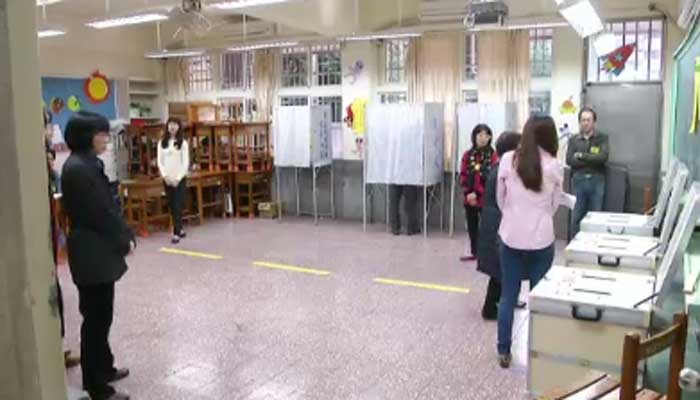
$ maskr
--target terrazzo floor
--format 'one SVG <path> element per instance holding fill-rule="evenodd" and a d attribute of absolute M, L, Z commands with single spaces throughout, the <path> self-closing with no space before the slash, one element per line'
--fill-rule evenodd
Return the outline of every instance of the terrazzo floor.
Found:
<path fill-rule="evenodd" d="M 382 225 L 370 225 L 366 234 L 356 222 L 323 221 L 316 227 L 310 219 L 286 219 L 281 223 L 268 220 L 209 221 L 205 226 L 189 228 L 189 237 L 175 248 L 164 233 L 140 240 L 136 253 L 129 258 L 130 271 L 118 284 L 111 341 L 118 365 L 131 368 L 131 376 L 116 386 L 138 400 L 319 399 L 449 399 L 512 400 L 526 398 L 527 311 L 517 311 L 514 327 L 514 364 L 510 370 L 500 369 L 495 358 L 496 323 L 481 320 L 480 310 L 487 280 L 472 264 L 457 261 L 465 242 L 434 231 L 428 238 L 389 235 Z M 77 293 L 65 265 L 60 270 L 67 316 L 67 345 L 73 349 L 79 348 L 79 323 Z M 440 290 L 377 283 L 376 278 L 449 286 Z M 69 385 L 80 387 L 80 368 L 68 372 Z M 268 267 L 279 264 L 313 269 L 296 271 Z M 164 254 L 163 247 L 203 254 Z M 443 291 L 466 287 L 469 293 Z"/>

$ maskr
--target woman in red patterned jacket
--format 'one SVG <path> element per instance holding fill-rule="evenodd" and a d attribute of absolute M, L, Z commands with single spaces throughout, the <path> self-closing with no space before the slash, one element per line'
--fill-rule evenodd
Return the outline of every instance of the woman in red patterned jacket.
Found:
<path fill-rule="evenodd" d="M 477 251 L 479 219 L 482 208 L 486 182 L 491 169 L 498 161 L 498 156 L 491 144 L 493 136 L 492 131 L 487 124 L 479 124 L 473 129 L 471 137 L 472 148 L 464 153 L 461 163 L 460 179 L 464 194 L 464 201 L 467 226 L 470 242 L 471 254 L 460 258 L 461 261 L 472 261 L 476 260 Z"/>

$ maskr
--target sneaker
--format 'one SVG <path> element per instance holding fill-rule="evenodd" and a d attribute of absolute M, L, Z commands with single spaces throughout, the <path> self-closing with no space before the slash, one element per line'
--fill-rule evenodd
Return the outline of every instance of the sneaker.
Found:
<path fill-rule="evenodd" d="M 187 237 L 187 235 L 185 231 L 184 230 L 180 232 L 177 236 L 181 239 L 183 239 Z"/>
<path fill-rule="evenodd" d="M 512 359 L 512 357 L 510 353 L 506 353 L 508 354 L 499 354 L 498 356 L 498 360 L 500 367 L 504 369 L 508 369 L 510 366 Z"/>
<path fill-rule="evenodd" d="M 482 318 L 486 321 L 493 321 L 497 320 L 498 314 L 497 307 L 489 308 L 491 307 L 483 307 L 481 312 Z"/>
<path fill-rule="evenodd" d="M 174 235 L 171 240 L 171 243 L 174 244 L 178 244 L 180 241 L 180 237 L 176 235 Z"/>

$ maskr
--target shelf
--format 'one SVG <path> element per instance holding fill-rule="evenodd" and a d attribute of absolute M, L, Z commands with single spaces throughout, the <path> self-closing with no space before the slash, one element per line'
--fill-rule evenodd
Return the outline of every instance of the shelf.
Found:
<path fill-rule="evenodd" d="M 129 82 L 138 83 L 156 84 L 159 82 L 151 78 L 139 77 L 129 77 L 128 80 Z"/>
<path fill-rule="evenodd" d="M 156 91 L 129 91 L 129 96 L 133 96 L 152 97 L 158 97 L 162 94 L 161 93 Z"/>

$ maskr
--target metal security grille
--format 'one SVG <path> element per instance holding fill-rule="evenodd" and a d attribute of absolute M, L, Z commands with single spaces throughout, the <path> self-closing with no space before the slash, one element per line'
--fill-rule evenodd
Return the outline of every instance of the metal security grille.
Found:
<path fill-rule="evenodd" d="M 552 41 L 553 29 L 549 28 L 544 29 L 530 29 L 530 47 L 531 69 L 531 75 L 533 78 L 544 77 L 551 77 L 552 73 Z"/>
<path fill-rule="evenodd" d="M 243 90 L 252 88 L 253 78 L 253 70 L 254 54 L 251 52 L 237 52 L 235 53 L 226 53 L 221 56 L 221 85 L 223 90 L 234 89 L 239 89 Z"/>
<path fill-rule="evenodd" d="M 339 45 L 325 45 L 323 46 L 315 46 L 312 50 L 312 69 L 313 81 L 315 85 L 320 86 L 340 85 L 342 81 L 341 54 Z"/>
<path fill-rule="evenodd" d="M 326 96 L 324 97 L 314 97 L 312 100 L 312 105 L 323 106 L 329 105 L 331 109 L 331 123 L 342 123 L 342 116 L 343 112 L 342 107 L 342 96 Z"/>
<path fill-rule="evenodd" d="M 309 100 L 308 96 L 284 96 L 280 97 L 280 105 L 283 106 L 306 106 L 309 104 Z"/>
<path fill-rule="evenodd" d="M 281 81 L 282 87 L 307 87 L 309 82 L 308 57 L 308 51 L 304 48 L 289 48 L 282 51 L 282 64 Z"/>
<path fill-rule="evenodd" d="M 406 66 L 409 44 L 409 40 L 403 39 L 405 40 L 389 40 L 385 42 L 385 58 L 386 62 L 385 73 L 385 79 L 387 83 L 402 83 L 406 81 Z"/>
<path fill-rule="evenodd" d="M 210 56 L 204 55 L 205 56 L 190 57 L 187 62 L 187 67 L 188 77 L 187 82 L 188 92 L 204 92 L 213 90 L 212 65 Z"/>

